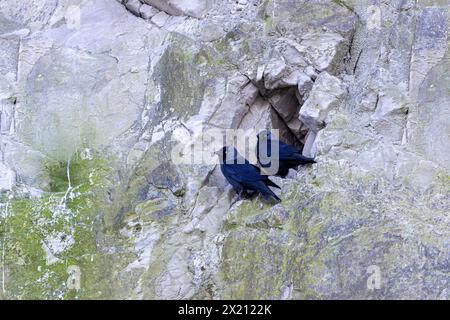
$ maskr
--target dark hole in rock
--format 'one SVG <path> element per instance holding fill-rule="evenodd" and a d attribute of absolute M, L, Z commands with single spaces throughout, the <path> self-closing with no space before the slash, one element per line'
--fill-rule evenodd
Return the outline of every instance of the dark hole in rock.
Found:
<path fill-rule="evenodd" d="M 303 103 L 303 99 L 299 93 L 297 87 L 292 86 L 292 87 L 281 88 L 270 91 L 266 91 L 264 98 L 271 104 L 271 117 L 272 129 L 279 129 L 280 138 L 282 141 L 295 146 L 300 150 L 302 150 L 305 142 L 305 138 L 309 130 L 299 119 L 299 113 L 301 106 Z"/>

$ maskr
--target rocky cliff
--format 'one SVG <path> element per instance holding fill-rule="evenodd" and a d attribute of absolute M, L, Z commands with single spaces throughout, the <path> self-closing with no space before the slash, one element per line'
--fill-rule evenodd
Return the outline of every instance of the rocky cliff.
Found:
<path fill-rule="evenodd" d="M 445 0 L 298 0 L 240 0 L 236 1 L 178 0 L 4 0 L 0 2 L 0 179 L 1 299 L 217 299 L 221 298 L 280 299 L 449 299 L 450 280 L 450 99 L 449 2 Z M 173 152 L 178 145 L 190 146 L 207 130 L 241 129 L 249 132 L 266 128 L 278 128 L 283 139 L 302 148 L 305 155 L 316 156 L 318 163 L 291 173 L 287 179 L 274 179 L 281 187 L 282 204 L 263 203 L 260 199 L 238 201 L 215 163 L 184 164 L 173 161 Z"/>

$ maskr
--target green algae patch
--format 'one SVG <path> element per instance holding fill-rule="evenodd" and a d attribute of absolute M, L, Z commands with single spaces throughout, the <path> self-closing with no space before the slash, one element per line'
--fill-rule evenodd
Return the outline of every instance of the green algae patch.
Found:
<path fill-rule="evenodd" d="M 226 299 L 276 299 L 280 297 L 288 284 L 295 278 L 298 271 L 296 262 L 300 254 L 300 246 L 295 245 L 296 238 L 284 231 L 275 229 L 267 230 L 246 229 L 244 230 L 234 230 L 227 236 L 222 253 L 223 260 L 222 264 L 221 273 L 224 291 L 221 298 Z"/>
<path fill-rule="evenodd" d="M 198 49 L 194 42 L 184 37 L 178 35 L 174 35 L 176 38 L 166 50 L 156 68 L 157 77 L 161 85 L 161 96 L 162 118 L 163 118 L 174 112 L 179 116 L 184 118 L 197 113 L 203 100 L 204 88 L 203 80 L 198 63 L 204 62 L 205 58 L 204 54 L 197 55 Z"/>
<path fill-rule="evenodd" d="M 57 162 L 47 163 L 44 168 L 49 180 L 48 192 L 38 197 L 31 197 L 18 192 L 2 199 L 1 236 L 4 253 L 4 262 L 6 273 L 4 281 L 5 287 L 4 299 L 59 299 L 98 298 L 108 296 L 110 269 L 107 255 L 100 252 L 97 246 L 96 233 L 99 227 L 97 218 L 106 207 L 106 191 L 110 185 L 108 178 L 111 170 L 106 161 L 98 157 L 83 158 L 76 153 L 69 162 Z"/>
<path fill-rule="evenodd" d="M 413 269 L 421 273 L 420 264 L 405 258 L 417 253 L 423 245 L 432 248 L 434 261 L 444 261 L 446 240 L 435 235 L 445 233 L 446 224 L 435 226 L 436 234 L 427 231 L 436 219 L 447 220 L 448 214 L 448 175 L 443 172 L 438 175 L 428 190 L 415 189 L 410 185 L 396 185 L 392 181 L 376 175 L 339 166 L 324 164 L 320 171 L 310 171 L 301 178 L 302 183 L 293 183 L 283 188 L 282 196 L 283 202 L 276 207 L 260 209 L 257 204 L 249 201 L 237 206 L 235 212 L 231 211 L 224 229 L 226 233 L 222 251 L 222 261 L 219 276 L 223 291 L 221 299 L 277 299 L 281 298 L 304 299 L 355 298 L 368 299 L 386 296 L 390 290 L 398 290 L 396 285 L 389 287 L 383 283 L 383 289 L 375 292 L 367 289 L 368 270 L 369 266 L 378 266 L 386 279 L 401 273 L 410 278 L 409 270 Z M 252 218 L 275 212 L 280 205 L 289 216 L 279 224 L 269 226 L 262 223 L 248 223 Z M 412 254 L 402 255 L 405 250 Z"/>

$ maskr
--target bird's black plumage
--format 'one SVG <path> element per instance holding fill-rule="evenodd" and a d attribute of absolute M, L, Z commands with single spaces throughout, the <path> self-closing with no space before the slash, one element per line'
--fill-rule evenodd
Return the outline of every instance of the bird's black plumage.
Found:
<path fill-rule="evenodd" d="M 221 171 L 228 182 L 232 185 L 234 189 L 240 196 L 248 191 L 255 191 L 261 193 L 265 199 L 272 197 L 278 201 L 282 201 L 280 199 L 268 186 L 279 188 L 281 188 L 268 178 L 268 176 L 264 175 L 261 175 L 260 168 L 254 165 L 249 163 L 247 159 L 243 158 L 234 147 L 223 147 L 219 154 Z"/>
<path fill-rule="evenodd" d="M 296 168 L 300 165 L 311 164 L 316 162 L 313 158 L 309 158 L 302 155 L 301 151 L 292 146 L 285 143 L 280 140 L 276 140 L 272 139 L 272 134 L 268 131 L 263 131 L 257 135 L 257 157 L 259 162 L 264 169 L 270 167 L 271 163 L 262 163 L 260 155 L 260 143 L 266 143 L 267 156 L 268 158 L 272 157 L 272 147 L 275 143 L 279 143 L 279 156 L 278 158 L 279 166 L 278 170 L 275 175 L 283 177 L 286 177 L 290 168 Z"/>

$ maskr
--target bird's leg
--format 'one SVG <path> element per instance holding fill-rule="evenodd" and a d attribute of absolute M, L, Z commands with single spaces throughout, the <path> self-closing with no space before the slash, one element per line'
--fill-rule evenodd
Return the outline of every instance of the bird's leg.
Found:
<path fill-rule="evenodd" d="M 245 199 L 249 199 L 250 197 L 250 195 L 247 189 L 244 189 L 243 192 L 243 196 Z"/>
<path fill-rule="evenodd" d="M 255 191 L 253 191 L 247 194 L 247 195 L 249 199 L 251 199 L 258 193 Z"/>
<path fill-rule="evenodd" d="M 245 190 L 244 189 L 240 189 L 238 192 L 238 201 L 242 200 L 244 198 L 242 196 Z"/>
<path fill-rule="evenodd" d="M 249 190 L 245 189 L 242 191 L 242 195 L 244 199 L 252 199 L 257 193 L 257 191 L 253 190 Z"/>

